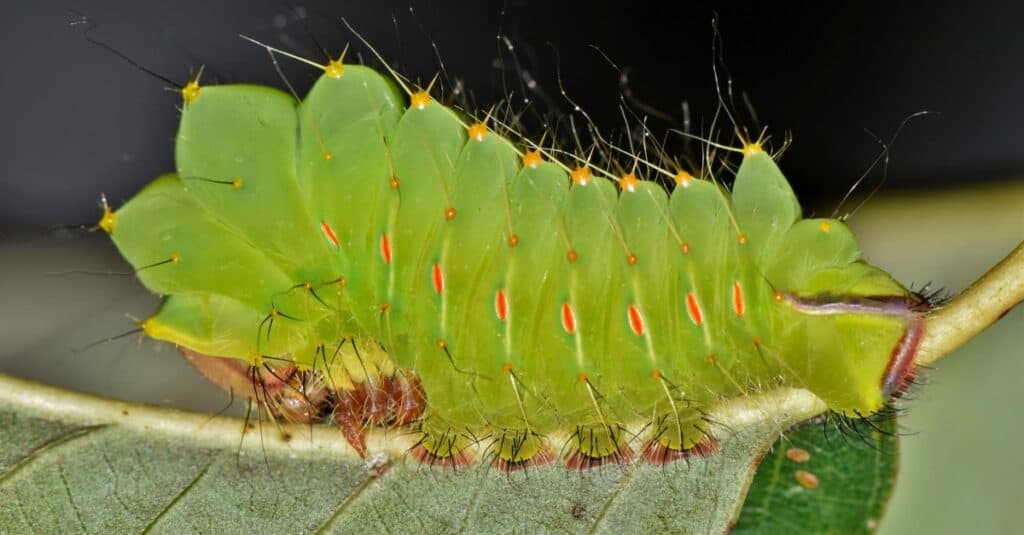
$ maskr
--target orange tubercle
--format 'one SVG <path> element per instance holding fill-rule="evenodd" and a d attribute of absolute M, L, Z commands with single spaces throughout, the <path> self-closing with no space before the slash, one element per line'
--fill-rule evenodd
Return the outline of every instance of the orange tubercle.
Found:
<path fill-rule="evenodd" d="M 591 178 L 591 174 L 588 167 L 582 166 L 584 167 L 578 167 L 573 170 L 570 175 L 571 180 L 573 184 L 580 185 L 585 185 L 589 182 Z"/>
<path fill-rule="evenodd" d="M 468 134 L 469 138 L 478 141 L 482 141 L 485 136 L 487 135 L 488 131 L 486 124 L 482 122 L 478 122 L 470 126 L 468 130 Z"/>
<path fill-rule="evenodd" d="M 635 191 L 639 181 L 636 176 L 632 173 L 627 173 L 620 178 L 618 182 L 622 191 L 631 192 Z"/>
<path fill-rule="evenodd" d="M 674 179 L 677 187 L 682 187 L 687 188 L 691 185 L 693 178 L 691 174 L 686 171 L 681 170 L 676 173 Z"/>
<path fill-rule="evenodd" d="M 535 168 L 543 162 L 543 158 L 541 154 L 537 151 L 532 150 L 527 152 L 523 155 L 522 162 L 524 167 Z"/>
<path fill-rule="evenodd" d="M 410 107 L 419 110 L 423 110 L 432 100 L 429 94 L 425 91 L 419 91 L 412 94 L 410 98 Z"/>

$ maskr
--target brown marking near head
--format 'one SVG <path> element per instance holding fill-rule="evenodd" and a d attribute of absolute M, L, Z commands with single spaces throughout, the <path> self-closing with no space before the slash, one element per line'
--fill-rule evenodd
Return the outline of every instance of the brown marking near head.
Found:
<path fill-rule="evenodd" d="M 919 348 L 924 335 L 925 327 L 925 320 L 921 317 L 914 317 L 909 319 L 905 332 L 893 350 L 891 358 L 881 379 L 882 394 L 886 397 L 899 397 L 909 388 L 916 373 L 916 366 L 914 362 L 914 358 Z"/>
<path fill-rule="evenodd" d="M 343 389 L 337 390 L 334 409 L 332 416 L 346 440 L 361 457 L 365 458 L 367 453 L 362 410 L 364 393 L 358 390 Z"/>
<path fill-rule="evenodd" d="M 391 385 L 389 377 L 377 377 L 363 384 L 365 395 L 363 409 L 363 417 L 365 422 L 380 426 L 388 420 Z"/>
<path fill-rule="evenodd" d="M 406 425 L 418 419 L 426 408 L 426 397 L 419 379 L 415 374 L 408 372 L 402 377 L 398 377 L 392 384 L 392 400 L 394 404 L 393 417 L 394 424 L 398 426 Z"/>

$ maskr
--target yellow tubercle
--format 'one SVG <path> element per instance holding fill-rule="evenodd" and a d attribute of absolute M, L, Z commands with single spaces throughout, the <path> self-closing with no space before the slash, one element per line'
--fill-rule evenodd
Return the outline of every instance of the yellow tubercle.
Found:
<path fill-rule="evenodd" d="M 488 131 L 486 124 L 482 122 L 478 122 L 470 126 L 468 130 L 468 134 L 469 138 L 477 141 L 481 141 L 486 135 Z"/>
<path fill-rule="evenodd" d="M 824 232 L 826 233 L 830 232 L 831 228 L 830 222 L 826 220 L 820 222 L 820 229 Z"/>
<path fill-rule="evenodd" d="M 410 106 L 415 109 L 422 110 L 431 102 L 431 98 L 428 92 L 424 91 L 419 91 L 412 94 L 410 98 Z"/>
<path fill-rule="evenodd" d="M 103 213 L 99 222 L 98 223 L 98 227 L 102 229 L 109 234 L 113 234 L 117 223 L 116 215 L 105 202 L 102 204 Z"/>
<path fill-rule="evenodd" d="M 186 105 L 189 104 L 198 98 L 201 92 L 201 88 L 199 84 L 199 80 L 198 77 L 190 81 L 183 87 L 181 88 L 180 92 L 183 100 Z"/>
<path fill-rule="evenodd" d="M 760 143 L 756 142 L 746 144 L 743 148 L 743 152 L 744 156 L 748 156 L 759 153 L 763 152 L 763 149 Z"/>
<path fill-rule="evenodd" d="M 154 338 L 154 333 L 156 329 L 156 325 L 153 316 L 142 321 L 138 324 L 143 333 L 149 337 Z"/>
<path fill-rule="evenodd" d="M 324 67 L 324 71 L 327 76 L 336 79 L 340 78 L 344 73 L 344 65 L 340 58 L 336 60 L 332 60 Z"/>
<path fill-rule="evenodd" d="M 681 186 L 682 187 L 687 188 L 691 185 L 693 178 L 691 174 L 686 171 L 681 170 L 676 173 L 674 179 L 677 187 Z"/>

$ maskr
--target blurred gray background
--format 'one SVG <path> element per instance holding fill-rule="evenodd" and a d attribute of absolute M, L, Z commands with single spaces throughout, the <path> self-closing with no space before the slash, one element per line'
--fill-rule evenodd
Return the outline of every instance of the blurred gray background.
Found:
<path fill-rule="evenodd" d="M 1024 238 L 1024 153 L 1021 149 L 1024 39 L 1019 30 L 1024 8 L 1010 1 L 979 6 L 865 2 L 836 7 L 732 6 L 679 2 L 668 8 L 641 3 L 545 2 L 202 2 L 146 3 L 126 1 L 26 3 L 7 8 L 0 23 L 0 59 L 6 71 L 0 82 L 0 153 L 5 159 L 0 217 L 0 371 L 89 392 L 196 410 L 221 410 L 227 397 L 200 380 L 169 347 L 129 336 L 89 347 L 90 343 L 130 331 L 130 317 L 145 318 L 157 301 L 138 286 L 103 235 L 53 230 L 55 226 L 95 221 L 101 191 L 116 205 L 158 174 L 172 169 L 177 98 L 164 83 L 87 40 L 84 31 L 162 76 L 183 84 L 192 70 L 206 64 L 205 81 L 281 84 L 264 51 L 236 37 L 240 33 L 315 58 L 314 38 L 335 53 L 353 38 L 337 21 L 342 14 L 402 72 L 427 81 L 439 70 L 435 44 L 452 84 L 463 82 L 483 108 L 530 77 L 540 90 L 529 93 L 539 111 L 566 112 L 554 75 L 560 70 L 567 89 L 606 132 L 621 128 L 619 74 L 609 60 L 628 73 L 628 89 L 651 110 L 653 128 L 682 127 L 684 100 L 696 131 L 714 113 L 716 101 L 712 70 L 712 14 L 717 12 L 726 65 L 736 88 L 737 109 L 754 125 L 740 92 L 746 92 L 759 121 L 778 137 L 788 129 L 795 141 L 781 162 L 808 211 L 828 214 L 879 153 L 876 135 L 888 140 L 907 116 L 922 110 L 941 112 L 911 121 L 894 145 L 882 190 L 851 221 L 870 260 L 892 270 L 906 284 L 934 283 L 957 292 Z M 1019 532 L 1024 462 L 1016 452 L 1024 437 L 1020 428 L 1023 313 L 1018 309 L 973 343 L 926 375 L 932 384 L 915 392 L 905 430 L 902 473 L 883 531 L 891 533 Z M 309 69 L 285 61 L 285 72 L 301 93 L 315 77 Z M 864 196 L 883 178 L 877 169 L 855 193 Z M 495 36 L 501 31 L 515 45 L 517 63 Z"/>

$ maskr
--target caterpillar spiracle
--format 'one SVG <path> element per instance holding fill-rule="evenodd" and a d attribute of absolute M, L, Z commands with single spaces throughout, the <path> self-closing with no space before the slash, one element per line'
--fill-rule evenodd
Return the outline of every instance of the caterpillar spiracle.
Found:
<path fill-rule="evenodd" d="M 927 301 L 863 260 L 850 228 L 837 219 L 807 219 L 763 139 L 743 139 L 729 153 L 739 160 L 729 189 L 719 176 L 623 152 L 621 162 L 531 142 L 491 118 L 473 119 L 399 78 L 338 59 L 321 66 L 323 73 L 303 100 L 274 88 L 250 85 L 185 85 L 176 149 L 176 172 L 160 176 L 115 211 L 105 205 L 100 223 L 148 289 L 166 297 L 156 313 L 140 323 L 146 336 L 176 344 L 195 367 L 214 382 L 264 404 L 274 416 L 297 423 L 332 418 L 356 451 L 366 456 L 365 427 L 412 425 L 421 436 L 412 454 L 422 462 L 459 465 L 474 461 L 467 446 L 486 436 L 488 461 L 504 471 L 557 461 L 577 469 L 638 458 L 658 464 L 716 450 L 703 415 L 722 400 L 781 385 L 808 388 L 837 413 L 863 417 L 881 410 L 914 373 L 913 358 L 923 333 Z M 560 448 L 551 437 L 569 437 Z"/>

